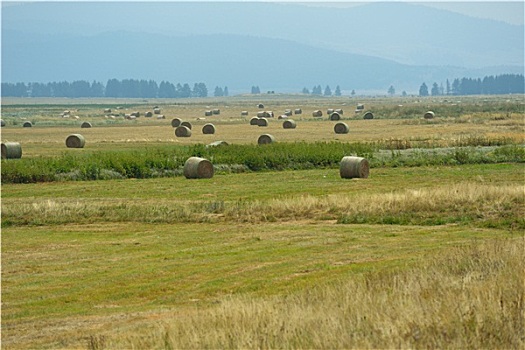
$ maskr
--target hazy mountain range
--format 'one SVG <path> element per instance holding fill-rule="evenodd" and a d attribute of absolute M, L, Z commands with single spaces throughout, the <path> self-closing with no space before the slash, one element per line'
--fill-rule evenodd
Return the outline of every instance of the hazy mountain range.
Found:
<path fill-rule="evenodd" d="M 298 92 L 316 85 L 340 86 L 344 90 L 369 90 L 386 91 L 391 84 L 398 90 L 417 91 L 421 83 L 443 82 L 447 79 L 524 72 L 524 26 L 467 16 L 416 4 L 396 2 L 380 3 L 376 2 L 344 8 L 311 6 L 296 3 L 228 2 L 38 2 L 2 7 L 2 82 L 37 82 L 85 80 L 106 82 L 110 78 L 152 79 L 158 81 L 206 83 L 209 89 L 215 86 L 228 86 L 230 92 L 250 91 L 251 86 L 256 85 L 265 90 Z"/>

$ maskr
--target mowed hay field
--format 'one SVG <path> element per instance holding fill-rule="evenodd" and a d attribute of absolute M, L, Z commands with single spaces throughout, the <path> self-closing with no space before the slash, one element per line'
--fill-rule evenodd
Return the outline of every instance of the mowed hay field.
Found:
<path fill-rule="evenodd" d="M 376 143 L 380 154 L 415 151 L 421 146 L 437 151 L 450 149 L 460 157 L 483 148 L 489 156 L 479 161 L 404 167 L 393 162 L 374 163 L 367 179 L 342 179 L 335 166 L 315 167 L 305 170 L 218 172 L 210 179 L 187 179 L 181 176 L 83 181 L 61 181 L 22 183 L 2 182 L 2 347 L 6 349 L 29 349 L 346 348 L 524 348 L 524 286 L 525 170 L 522 156 L 492 163 L 491 153 L 504 148 L 521 154 L 524 142 L 525 114 L 524 96 L 425 98 L 316 98 L 267 95 L 186 100 L 27 100 L 6 99 L 2 101 L 2 142 L 20 142 L 23 150 L 22 159 L 1 160 L 5 170 L 28 160 L 68 160 L 64 154 L 76 156 L 119 153 L 150 148 L 157 150 L 211 143 L 222 139 L 232 145 L 256 145 L 259 134 L 272 134 L 279 145 L 299 142 Z M 336 134 L 326 114 L 327 108 L 343 108 L 342 121 L 349 125 L 349 134 Z M 258 102 L 275 114 L 266 128 L 248 124 L 259 110 Z M 170 120 L 177 117 L 192 124 L 192 137 L 176 137 Z M 118 108 L 122 115 L 138 110 L 142 115 L 135 120 L 105 118 L 104 108 Z M 289 117 L 297 122 L 296 129 L 284 129 L 278 115 L 301 107 L 302 114 Z M 72 150 L 64 145 L 67 135 L 83 134 L 86 147 Z M 158 105 L 166 119 L 145 118 L 143 114 Z M 216 134 L 204 135 L 200 130 L 205 123 L 214 123 Z M 205 110 L 221 109 L 219 115 L 205 116 Z M 322 119 L 313 118 L 312 111 L 320 109 L 324 114 Z M 357 102 L 365 104 L 364 112 L 354 113 Z M 372 121 L 361 118 L 367 110 L 374 113 Z M 274 145 L 260 145 L 260 153 L 268 152 Z M 433 119 L 422 118 L 429 109 L 436 113 Z M 21 127 L 26 119 L 34 123 L 30 129 Z M 79 128 L 84 120 L 92 124 L 92 128 Z M 66 109 L 71 111 L 68 119 L 59 115 Z"/>

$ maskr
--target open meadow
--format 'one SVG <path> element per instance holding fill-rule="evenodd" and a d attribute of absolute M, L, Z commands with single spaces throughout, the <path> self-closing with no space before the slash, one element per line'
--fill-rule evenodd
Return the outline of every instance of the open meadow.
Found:
<path fill-rule="evenodd" d="M 1 207 L 2 221 L 2 348 L 9 349 L 370 348 L 523 348 L 525 344 L 525 237 L 525 100 L 523 95 L 470 97 L 456 96 L 433 98 L 315 98 L 299 95 L 253 95 L 220 98 L 159 100 L 125 99 L 2 99 L 2 143 L 20 142 L 22 159 L 2 159 Z M 338 170 L 342 156 L 366 157 L 370 163 L 369 178 L 343 179 Z M 192 155 L 211 159 L 216 171 L 212 178 L 188 179 L 183 176 L 184 161 Z M 176 137 L 172 123 L 174 117 L 192 123 L 191 137 Z M 250 125 L 250 120 L 263 110 L 275 112 L 267 126 Z M 65 141 L 70 134 L 80 134 L 86 139 L 84 148 L 67 148 Z M 339 121 L 347 124 L 350 132 L 336 135 L 333 127 Z M 330 120 L 327 109 L 342 109 L 340 121 Z M 275 143 L 257 145 L 261 134 L 273 135 Z M 203 134 L 202 127 L 209 122 L 215 126 L 214 134 Z M 297 128 L 283 129 L 284 120 L 294 119 Z M 205 147 L 215 141 L 225 141 L 228 145 Z M 373 113 L 373 119 L 362 119 L 367 110 Z M 434 111 L 434 118 L 423 118 L 426 111 Z M 161 113 L 144 116 L 158 106 Z M 313 117 L 315 110 L 323 111 L 323 117 Z M 125 117 L 139 111 L 139 118 Z M 279 119 L 288 109 L 292 115 Z M 91 128 L 80 128 L 87 121 Z"/>

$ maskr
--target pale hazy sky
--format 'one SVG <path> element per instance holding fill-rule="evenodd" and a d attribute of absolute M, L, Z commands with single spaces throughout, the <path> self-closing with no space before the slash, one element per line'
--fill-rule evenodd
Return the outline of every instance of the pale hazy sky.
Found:
<path fill-rule="evenodd" d="M 525 14 L 525 0 L 513 1 L 466 0 L 460 1 L 455 0 L 451 1 L 421 0 L 416 1 L 400 1 L 402 2 L 421 4 L 449 11 L 456 12 L 474 17 L 492 19 L 514 24 L 523 25 Z M 356 6 L 375 1 L 388 2 L 398 1 L 400 0 L 373 0 L 369 1 L 355 0 L 331 0 L 327 1 L 313 0 L 287 0 L 283 1 L 273 0 L 234 0 L 234 2 L 255 2 L 259 1 L 268 2 L 293 3 L 303 3 L 311 6 L 336 7 L 347 7 Z M 26 0 L 18 1 L 4 1 L 0 0 L 3 7 L 12 5 L 23 2 L 30 2 Z M 185 0 L 183 1 L 214 2 L 224 2 L 224 0 Z M 31 2 L 45 2 L 50 0 L 32 0 Z M 168 0 L 155 0 L 158 2 L 177 2 Z M 86 0 L 88 1 L 108 1 L 106 0 Z M 112 0 L 125 2 L 131 0 Z M 85 0 L 76 0 L 80 2 Z"/>
<path fill-rule="evenodd" d="M 372 2 L 404 2 L 424 5 L 453 12 L 455 12 L 474 17 L 491 19 L 506 22 L 512 24 L 523 25 L 525 14 L 525 0 L 515 1 L 495 1 L 479 0 L 447 1 L 425 0 L 408 1 L 392 0 L 373 0 L 369 1 L 355 0 L 331 0 L 326 2 L 317 0 L 290 0 L 285 2 L 290 2 L 305 3 L 314 6 L 320 6 L 349 7 L 356 6 Z"/>

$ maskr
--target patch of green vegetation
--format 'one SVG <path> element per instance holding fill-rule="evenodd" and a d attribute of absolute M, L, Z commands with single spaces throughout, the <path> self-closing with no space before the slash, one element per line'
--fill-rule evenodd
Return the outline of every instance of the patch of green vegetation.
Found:
<path fill-rule="evenodd" d="M 392 150 L 390 154 L 379 152 L 379 146 L 373 143 L 308 142 L 280 143 L 266 145 L 233 145 L 225 147 L 207 147 L 201 144 L 190 146 L 163 146 L 132 150 L 104 151 L 82 154 L 65 153 L 57 157 L 42 157 L 12 160 L 2 160 L 2 183 L 25 183 L 72 180 L 100 180 L 126 178 L 148 178 L 177 176 L 182 175 L 182 168 L 186 159 L 192 156 L 208 158 L 215 166 L 218 173 L 231 173 L 248 171 L 293 170 L 320 168 L 337 168 L 343 156 L 352 155 L 364 157 L 369 160 L 371 167 L 392 167 L 497 163 L 510 162 L 525 162 L 525 148 L 518 145 L 506 145 L 493 149 L 484 149 L 472 147 L 460 147 L 449 149 L 412 150 L 405 152 Z"/>

